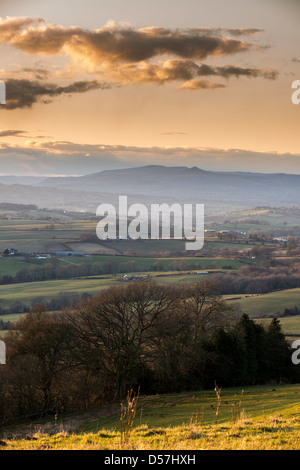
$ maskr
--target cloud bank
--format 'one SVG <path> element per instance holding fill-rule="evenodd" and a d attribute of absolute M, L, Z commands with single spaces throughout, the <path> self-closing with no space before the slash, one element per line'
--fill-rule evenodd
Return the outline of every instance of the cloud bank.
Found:
<path fill-rule="evenodd" d="M 33 140 L 29 140 L 22 145 L 14 145 L 0 142 L 0 165 L 2 174 L 11 174 L 17 171 L 19 175 L 82 175 L 110 169 L 128 168 L 155 164 L 173 166 L 196 166 L 205 170 L 226 171 L 246 171 L 268 173 L 286 173 L 288 167 L 290 173 L 299 174 L 300 162 L 300 154 L 282 154 L 271 152 L 257 152 L 249 150 L 239 149 L 189 148 L 174 147 L 170 148 L 160 147 L 145 147 L 78 144 L 73 142 L 61 141 L 49 141 L 40 142 Z M 25 131 L 1 130 L 2 138 L 15 132 L 19 134 L 26 134 Z"/>
<path fill-rule="evenodd" d="M 69 27 L 46 23 L 42 18 L 8 18 L 0 20 L 0 43 L 17 49 L 28 55 L 36 55 L 46 57 L 59 55 L 71 60 L 83 76 L 83 80 L 73 82 L 66 86 L 49 83 L 52 73 L 45 67 L 24 67 L 17 71 L 7 73 L 8 110 L 30 107 L 37 102 L 48 103 L 55 97 L 75 93 L 82 93 L 96 89 L 102 90 L 114 86 L 126 85 L 131 83 L 142 85 L 146 84 L 163 85 L 179 81 L 178 90 L 212 90 L 224 87 L 228 85 L 202 78 L 211 77 L 227 80 L 242 77 L 275 80 L 279 73 L 273 69 L 262 70 L 256 67 L 243 67 L 233 64 L 219 66 L 203 63 L 203 60 L 244 54 L 262 48 L 244 39 L 262 33 L 260 29 L 250 28 L 227 29 L 215 28 L 172 29 L 153 27 L 136 29 L 129 25 L 110 23 L 100 29 L 90 30 L 75 26 Z M 65 78 L 70 74 L 70 66 L 66 65 Z M 93 81 L 87 78 L 92 74 L 97 75 Z M 53 81 L 60 74 L 52 74 Z M 20 78 L 15 78 L 19 72 Z M 99 75 L 104 79 L 98 80 Z"/>

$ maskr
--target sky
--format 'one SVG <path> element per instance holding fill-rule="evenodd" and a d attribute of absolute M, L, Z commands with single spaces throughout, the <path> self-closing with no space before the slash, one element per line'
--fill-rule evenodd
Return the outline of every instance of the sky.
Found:
<path fill-rule="evenodd" d="M 6 105 L 0 105 L 0 174 L 33 175 L 82 175 L 109 169 L 149 165 L 192 166 L 215 171 L 241 171 L 300 174 L 300 106 L 292 103 L 292 82 L 300 78 L 300 0 L 154 0 L 147 2 L 140 0 L 64 0 L 0 0 L 0 79 L 6 83 Z"/>

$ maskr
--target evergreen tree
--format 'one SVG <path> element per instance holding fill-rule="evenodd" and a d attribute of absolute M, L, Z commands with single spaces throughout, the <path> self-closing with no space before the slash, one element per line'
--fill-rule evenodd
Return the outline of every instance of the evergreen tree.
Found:
<path fill-rule="evenodd" d="M 285 379 L 288 376 L 291 365 L 291 354 L 289 346 L 281 329 L 280 321 L 275 317 L 268 326 L 266 332 L 265 352 L 269 370 L 270 378 L 279 382 L 281 379 Z"/>

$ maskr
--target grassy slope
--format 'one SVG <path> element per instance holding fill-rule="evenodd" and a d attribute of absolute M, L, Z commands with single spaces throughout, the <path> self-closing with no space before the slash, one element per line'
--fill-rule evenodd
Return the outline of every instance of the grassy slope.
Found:
<path fill-rule="evenodd" d="M 297 306 L 300 306 L 300 288 L 296 288 L 259 295 L 248 296 L 242 295 L 236 295 L 231 297 L 242 297 L 239 299 L 232 301 L 232 305 L 239 305 L 242 312 L 248 314 L 252 318 L 257 318 L 263 316 L 263 315 L 276 314 L 276 312 L 281 312 L 286 308 Z M 225 298 L 230 298 L 230 296 L 224 296 Z"/>
<path fill-rule="evenodd" d="M 221 400 L 217 423 L 216 418 L 217 401 L 215 392 L 211 391 L 144 397 L 140 398 L 133 429 L 127 443 L 121 444 L 121 439 L 119 415 L 120 407 L 116 405 L 71 414 L 59 417 L 54 427 L 54 420 L 39 422 L 25 426 L 3 430 L 1 438 L 6 444 L 5 449 L 157 449 L 161 450 L 178 449 L 300 449 L 300 406 L 299 401 L 300 385 L 289 385 L 285 386 L 258 386 L 233 389 L 222 389 Z M 24 436 L 33 435 L 33 439 L 24 439 Z"/>
<path fill-rule="evenodd" d="M 67 293 L 80 294 L 86 292 L 96 295 L 101 289 L 105 288 L 114 283 L 114 280 L 104 279 L 88 279 L 75 279 L 60 281 L 61 280 L 33 282 L 0 286 L 0 300 L 2 308 L 6 308 L 18 301 L 22 302 L 26 305 L 30 305 L 33 300 L 38 298 L 42 301 L 48 302 L 53 298 L 61 293 Z"/>

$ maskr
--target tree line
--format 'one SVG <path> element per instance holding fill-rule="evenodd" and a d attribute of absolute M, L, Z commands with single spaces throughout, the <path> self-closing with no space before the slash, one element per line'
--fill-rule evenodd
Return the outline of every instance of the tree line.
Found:
<path fill-rule="evenodd" d="M 295 262 L 288 263 L 286 262 L 276 262 L 272 261 L 257 265 L 246 265 L 240 268 L 238 273 L 217 274 L 213 277 L 214 281 L 219 283 L 220 287 L 220 294 L 226 295 L 231 294 L 260 294 L 267 293 L 272 291 L 299 288 L 300 286 L 300 269 L 298 260 L 296 258 Z"/>
<path fill-rule="evenodd" d="M 56 280 L 97 275 L 115 275 L 129 273 L 151 271 L 181 271 L 201 269 L 201 259 L 194 262 L 183 260 L 175 260 L 171 263 L 164 264 L 164 262 L 159 260 L 153 260 L 153 263 L 146 266 L 133 259 L 126 261 L 115 259 L 107 259 L 104 261 L 98 261 L 90 263 L 70 264 L 64 266 L 60 266 L 53 260 L 41 266 L 35 265 L 31 265 L 20 270 L 14 275 L 3 275 L 0 279 L 0 284 L 4 285 L 8 284 L 28 282 L 34 282 L 50 280 Z M 264 293 L 276 290 L 288 289 L 300 287 L 300 271 L 298 259 L 290 261 L 279 261 L 271 259 L 266 259 L 258 264 L 246 264 L 237 271 L 228 274 L 224 273 L 219 273 L 211 277 L 222 285 L 222 294 L 251 293 Z M 232 271 L 233 266 L 228 259 L 220 268 Z M 205 264 L 205 269 L 212 269 L 219 266 L 212 260 L 209 265 Z"/>
<path fill-rule="evenodd" d="M 152 282 L 139 282 L 110 287 L 94 297 L 85 299 L 72 308 L 68 308 L 61 312 L 51 313 L 42 305 L 35 307 L 10 330 L 5 337 L 7 352 L 7 364 L 0 367 L 0 423 L 15 422 L 19 419 L 32 418 L 47 414 L 81 409 L 121 399 L 130 388 L 140 388 L 142 394 L 166 393 L 213 388 L 215 381 L 222 386 L 232 386 L 299 381 L 299 372 L 291 361 L 291 350 L 281 330 L 279 321 L 273 318 L 270 323 L 263 325 L 254 322 L 245 315 L 238 315 L 231 306 L 218 296 L 217 285 L 206 279 L 193 284 L 178 286 L 159 285 Z"/>
<path fill-rule="evenodd" d="M 147 270 L 143 265 L 134 259 L 125 261 L 121 259 L 107 259 L 104 261 L 97 261 L 90 263 L 69 264 L 64 266 L 59 266 L 55 260 L 50 261 L 41 266 L 32 264 L 21 269 L 14 275 L 5 274 L 0 277 L 0 284 L 4 285 L 9 284 L 27 282 L 34 282 L 50 280 L 69 279 L 75 277 L 83 277 L 87 276 L 111 274 L 115 275 L 124 273 L 143 272 L 146 270 L 151 271 L 159 271 L 196 269 L 200 269 L 200 262 L 186 262 L 182 260 L 176 260 L 171 263 L 165 264 L 159 260 L 155 260 L 147 265 Z"/>
<path fill-rule="evenodd" d="M 262 294 L 270 292 L 300 287 L 300 271 L 298 259 L 290 261 L 280 261 L 268 260 L 258 265 L 244 265 L 236 272 L 210 274 L 211 281 L 219 286 L 219 295 Z M 1 280 L 5 283 L 38 281 L 54 279 L 63 279 L 104 274 L 112 274 L 145 271 L 135 260 L 122 262 L 112 259 L 107 259 L 103 263 L 99 262 L 89 264 L 71 265 L 58 267 L 54 261 L 44 266 L 32 266 L 22 269 L 14 276 L 4 276 Z M 60 310 L 73 305 L 80 300 L 80 295 L 66 292 L 57 295 L 46 304 L 48 310 Z M 42 297 L 36 297 L 29 305 L 19 301 L 6 308 L 0 306 L 0 314 L 23 313 L 27 312 L 36 305 L 44 302 Z M 159 261 L 154 261 L 148 269 L 152 271 L 175 270 L 183 270 L 187 268 L 185 264 L 175 262 L 170 265 L 165 265 Z M 232 266 L 229 264 L 222 267 L 229 270 Z M 87 297 L 88 293 L 84 293 L 83 298 Z M 277 317 L 283 315 L 275 313 Z M 194 269 L 189 264 L 189 269 Z"/>

